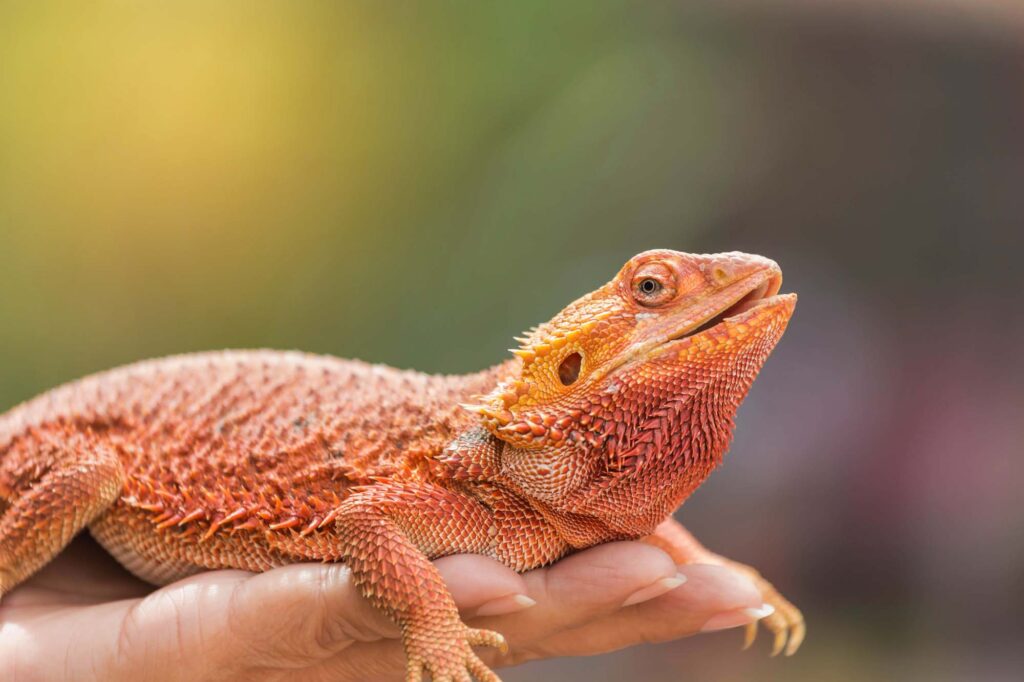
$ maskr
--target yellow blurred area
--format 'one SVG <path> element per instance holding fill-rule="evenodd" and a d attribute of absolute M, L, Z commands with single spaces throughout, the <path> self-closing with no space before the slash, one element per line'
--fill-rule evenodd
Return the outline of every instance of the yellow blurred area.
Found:
<path fill-rule="evenodd" d="M 528 220 L 565 196 L 548 183 L 608 154 L 629 155 L 606 138 L 646 101 L 633 82 L 638 74 L 653 80 L 674 69 L 657 46 L 600 44 L 608 28 L 601 12 L 555 11 L 457 5 L 433 13 L 415 5 L 250 3 L 191 4 L 119 3 L 66 5 L 6 5 L 0 12 L 0 146 L 0 216 L 6 252 L 19 255 L 2 276 L 4 288 L 30 294 L 1 302 L 12 324 L 39 324 L 51 334 L 72 327 L 87 347 L 96 338 L 96 363 L 115 361 L 105 351 L 115 337 L 132 356 L 154 347 L 169 352 L 183 344 L 161 343 L 169 307 L 177 308 L 175 331 L 196 334 L 186 347 L 240 343 L 297 344 L 305 337 L 255 329 L 260 323 L 286 328 L 315 312 L 340 302 L 337 314 L 362 318 L 406 295 L 409 281 L 444 278 L 463 243 L 477 239 L 470 221 L 502 221 L 498 242 L 465 246 L 471 261 L 517 238 L 507 203 L 521 204 L 523 190 L 540 194 L 520 208 Z M 583 206 L 580 198 L 521 231 L 537 236 Z M 640 97 L 638 103 L 607 96 L 608 83 L 621 83 Z M 511 174 L 521 190 L 510 196 L 506 177 L 494 184 L 487 176 Z M 551 147 L 558 140 L 577 147 L 579 159 Z M 27 334 L 20 352 L 48 340 Z M 329 322 L 331 338 L 353 326 Z"/>
<path fill-rule="evenodd" d="M 232 294 L 228 282 L 251 281 L 237 290 L 236 298 L 260 296 L 260 282 L 303 265 L 295 244 L 315 240 L 315 232 L 300 224 L 287 229 L 267 229 L 301 219 L 288 213 L 295 203 L 325 194 L 338 203 L 371 191 L 388 162 L 396 162 L 386 125 L 366 103 L 385 96 L 369 82 L 367 64 L 375 59 L 371 38 L 351 21 L 336 21 L 328 37 L 318 17 L 297 15 L 283 4 L 256 17 L 241 4 L 214 10 L 199 3 L 186 12 L 170 5 L 117 3 L 100 8 L 75 5 L 59 9 L 43 4 L 26 7 L 4 21 L 0 43 L 4 97 L 0 126 L 5 151 L 0 187 L 6 237 L 16 240 L 20 268 L 46 275 L 31 281 L 56 302 L 84 297 L 89 310 L 73 305 L 63 314 L 81 314 L 80 323 L 97 322 L 97 331 L 129 314 L 144 323 L 150 304 L 133 300 L 126 288 L 141 284 L 174 301 L 201 303 L 215 292 Z M 344 46 L 332 54 L 331 67 L 341 77 L 323 79 L 324 40 Z M 330 177 L 308 172 L 333 160 Z M 251 257 L 264 265 L 254 271 Z"/>
<path fill-rule="evenodd" d="M 43 267 L 48 285 L 59 291 L 81 287 L 108 301 L 133 282 L 160 279 L 169 293 L 205 299 L 209 289 L 243 278 L 265 280 L 302 267 L 302 253 L 326 226 L 297 207 L 327 204 L 340 214 L 330 228 L 356 240 L 376 207 L 387 203 L 389 182 L 400 181 L 407 156 L 439 153 L 434 143 L 403 126 L 393 93 L 418 89 L 415 61 L 399 40 L 385 41 L 355 6 L 309 13 L 281 2 L 254 13 L 248 4 L 182 7 L 152 3 L 112 3 L 103 7 L 34 5 L 6 18 L 0 44 L 4 95 L 0 131 L 5 149 L 0 199 L 25 267 Z M 49 266 L 63 260 L 67 269 Z M 251 257 L 264 267 L 252 269 Z"/>

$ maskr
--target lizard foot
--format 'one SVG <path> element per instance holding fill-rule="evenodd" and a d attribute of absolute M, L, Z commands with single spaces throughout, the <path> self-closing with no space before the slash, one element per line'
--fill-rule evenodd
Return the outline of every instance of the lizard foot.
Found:
<path fill-rule="evenodd" d="M 785 598 L 754 568 L 711 552 L 704 547 L 681 525 L 671 517 L 660 524 L 653 534 L 643 540 L 649 544 L 664 549 L 678 564 L 704 563 L 727 567 L 748 578 L 761 593 L 762 602 L 774 608 L 773 613 L 747 626 L 744 649 L 749 648 L 755 640 L 758 630 L 758 622 L 774 635 L 772 657 L 784 651 L 787 656 L 793 655 L 804 640 L 806 628 L 803 616 L 799 610 Z"/>
<path fill-rule="evenodd" d="M 469 628 L 460 622 L 461 632 L 440 634 L 427 637 L 410 636 L 406 642 L 408 657 L 407 682 L 421 682 L 424 673 L 429 673 L 433 682 L 471 682 L 474 678 L 480 682 L 500 682 L 499 677 L 483 663 L 470 647 L 478 645 L 491 646 L 506 654 L 508 650 L 507 642 L 501 634 L 488 630 Z"/>
<path fill-rule="evenodd" d="M 774 607 L 774 612 L 765 617 L 746 626 L 743 650 L 747 649 L 754 643 L 760 624 L 773 635 L 772 658 L 785 650 L 785 656 L 791 656 L 798 650 L 805 637 L 806 629 L 804 618 L 800 610 L 778 592 L 774 586 L 751 567 L 730 561 L 728 565 L 748 577 L 761 592 L 764 602 Z"/>

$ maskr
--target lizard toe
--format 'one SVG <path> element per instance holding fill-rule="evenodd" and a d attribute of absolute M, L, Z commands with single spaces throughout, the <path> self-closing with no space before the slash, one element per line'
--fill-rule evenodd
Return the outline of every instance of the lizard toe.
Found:
<path fill-rule="evenodd" d="M 784 652 L 786 656 L 791 656 L 798 650 L 804 639 L 806 632 L 806 627 L 803 615 L 796 607 L 768 585 L 769 589 L 765 589 L 766 582 L 761 579 L 764 585 L 759 585 L 763 591 L 765 602 L 775 608 L 774 612 L 757 622 L 747 626 L 744 649 L 749 647 L 753 643 L 758 627 L 763 627 L 773 635 L 772 646 L 770 656 L 774 657 Z"/>
<path fill-rule="evenodd" d="M 755 569 L 742 563 L 727 560 L 724 563 L 751 580 L 761 593 L 764 603 L 774 607 L 773 613 L 746 626 L 743 649 L 749 648 L 755 641 L 759 628 L 763 627 L 773 636 L 771 656 L 774 657 L 784 652 L 786 656 L 791 656 L 798 650 L 806 635 L 806 625 L 801 611 L 778 592 L 779 591 Z"/>
<path fill-rule="evenodd" d="M 503 654 L 508 653 L 508 645 L 504 636 L 497 632 L 489 630 L 467 628 L 467 640 L 470 645 L 475 646 L 488 646 L 496 648 Z"/>
<path fill-rule="evenodd" d="M 497 648 L 503 653 L 507 652 L 508 648 L 505 638 L 499 633 L 489 630 L 475 629 L 464 626 L 458 632 L 420 639 L 410 643 L 406 682 L 421 682 L 424 674 L 428 672 L 434 682 L 471 682 L 475 679 L 481 682 L 500 682 L 499 677 L 472 651 L 472 646 L 489 646 Z"/>

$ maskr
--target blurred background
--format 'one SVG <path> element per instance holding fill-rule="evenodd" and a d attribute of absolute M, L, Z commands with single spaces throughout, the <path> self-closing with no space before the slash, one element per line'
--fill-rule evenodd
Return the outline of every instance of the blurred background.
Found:
<path fill-rule="evenodd" d="M 679 514 L 711 548 L 760 567 L 807 614 L 810 635 L 800 654 L 786 661 L 739 650 L 740 632 L 728 632 L 592 658 L 540 662 L 504 672 L 505 680 L 1024 680 L 1024 533 L 1024 303 L 1024 6 L 1011 0 L 622 2 L 427 3 L 2 3 L 0 16 L 0 409 L 83 374 L 154 355 L 228 347 L 296 348 L 439 372 L 469 372 L 503 359 L 512 337 L 608 279 L 632 254 L 655 246 L 691 251 L 747 250 L 778 259 L 800 301 L 795 319 L 739 415 L 737 439 L 723 466 Z"/>

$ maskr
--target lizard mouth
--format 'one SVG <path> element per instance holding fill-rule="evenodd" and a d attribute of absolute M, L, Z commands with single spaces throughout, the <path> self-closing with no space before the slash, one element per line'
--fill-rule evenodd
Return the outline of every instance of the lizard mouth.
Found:
<path fill-rule="evenodd" d="M 703 320 L 684 328 L 667 338 L 664 343 L 680 340 L 698 335 L 726 321 L 737 322 L 751 317 L 745 314 L 757 308 L 784 301 L 794 296 L 793 294 L 779 295 L 782 282 L 781 271 L 764 271 L 732 285 L 714 297 L 719 307 L 717 312 L 712 312 Z"/>
<path fill-rule="evenodd" d="M 652 344 L 644 355 L 650 357 L 692 343 L 693 339 L 720 327 L 746 323 L 757 324 L 754 320 L 762 315 L 783 314 L 788 318 L 796 301 L 796 294 L 779 294 L 782 282 L 782 273 L 776 268 L 769 268 L 755 273 L 722 289 L 703 301 L 697 310 L 687 316 L 687 320 L 674 331 Z"/>
<path fill-rule="evenodd" d="M 796 300 L 796 294 L 779 294 L 782 282 L 782 272 L 776 267 L 761 270 L 730 284 L 708 296 L 686 310 L 679 324 L 666 333 L 657 335 L 635 346 L 617 363 L 608 369 L 605 374 L 615 373 L 622 366 L 635 361 L 646 359 L 677 349 L 716 328 L 748 322 L 764 313 L 770 314 L 774 310 L 789 317 Z"/>

